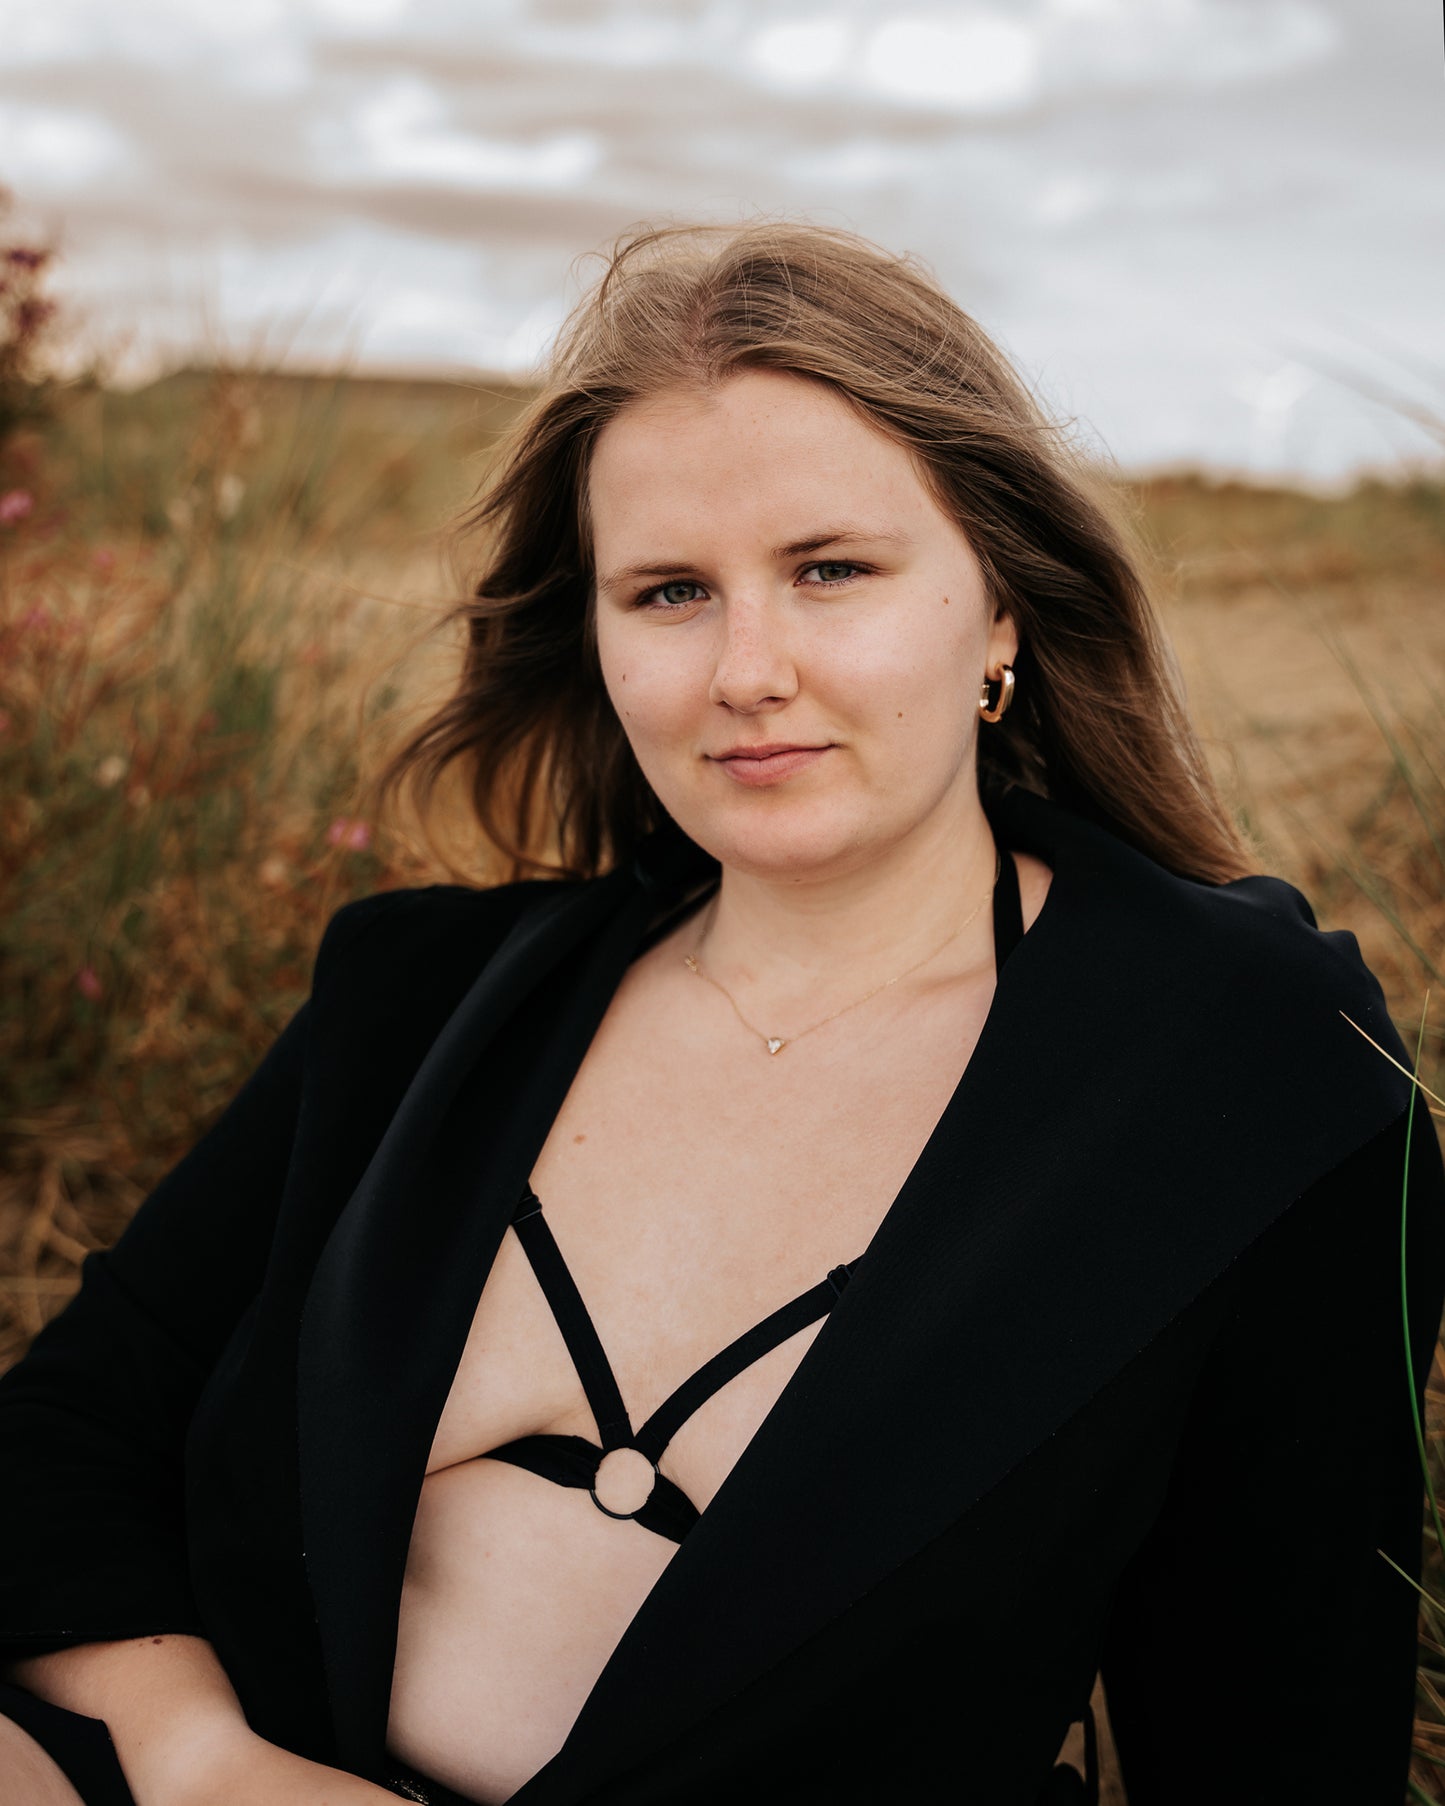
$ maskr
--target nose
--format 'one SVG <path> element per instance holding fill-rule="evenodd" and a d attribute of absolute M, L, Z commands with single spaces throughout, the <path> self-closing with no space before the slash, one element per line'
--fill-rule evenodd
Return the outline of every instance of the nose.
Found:
<path fill-rule="evenodd" d="M 709 690 L 709 700 L 741 713 L 750 713 L 771 703 L 786 703 L 798 690 L 798 676 L 781 613 L 762 593 L 730 598 L 720 613 L 721 640 Z"/>

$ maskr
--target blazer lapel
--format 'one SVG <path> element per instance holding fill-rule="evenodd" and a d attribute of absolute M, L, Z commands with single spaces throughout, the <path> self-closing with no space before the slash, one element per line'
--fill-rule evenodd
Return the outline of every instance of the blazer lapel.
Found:
<path fill-rule="evenodd" d="M 1337 1016 L 1340 1007 L 1402 1058 L 1377 985 L 1338 935 L 1319 936 L 1318 960 L 1303 960 L 1295 893 L 1265 878 L 1219 889 L 1176 878 L 1078 814 L 1020 791 L 995 806 L 1001 842 L 1037 852 L 1055 871 L 1045 908 L 1001 972 L 992 1007 L 963 1079 L 848 1285 L 765 1422 L 622 1636 L 559 1753 L 514 1796 L 514 1806 L 572 1806 L 755 1680 L 943 1530 L 1096 1392 L 1308 1185 L 1399 1113 L 1408 1085 Z M 381 1762 L 402 1570 L 427 1453 L 479 1293 L 519 1188 L 658 900 L 634 875 L 615 873 L 526 918 L 485 969 L 430 1054 L 325 1250 L 307 1304 L 300 1357 L 302 1473 L 308 1556 L 343 1762 L 369 1773 Z"/>
<path fill-rule="evenodd" d="M 364 1772 L 374 1772 L 382 1754 L 401 1587 L 415 1508 L 433 1436 L 481 1289 L 534 1156 L 658 897 L 633 868 L 620 868 L 595 883 L 559 886 L 519 919 L 479 974 L 421 1063 L 361 1180 L 339 1215 L 311 1278 L 300 1322 L 298 1354 L 299 1471 L 307 1574 L 316 1608 L 340 1760 Z M 526 1074 L 528 1111 L 515 1110 L 514 1080 Z M 552 980 L 553 1008 L 533 1009 Z"/>

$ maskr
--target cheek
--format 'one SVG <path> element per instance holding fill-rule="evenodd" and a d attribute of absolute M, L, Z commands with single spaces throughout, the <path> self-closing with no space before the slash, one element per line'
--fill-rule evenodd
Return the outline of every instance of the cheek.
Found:
<path fill-rule="evenodd" d="M 896 616 L 849 644 L 819 657 L 814 668 L 836 698 L 884 726 L 915 720 L 945 721 L 958 717 L 961 698 L 966 697 L 971 648 L 954 623 L 960 611 L 939 601 L 937 619 Z"/>
<path fill-rule="evenodd" d="M 598 619 L 596 630 L 596 650 L 604 687 L 617 715 L 624 720 L 636 710 L 639 694 L 638 672 L 641 663 L 624 624 L 609 616 Z"/>
<path fill-rule="evenodd" d="M 674 668 L 672 662 L 648 657 L 640 649 L 618 647 L 611 658 L 603 657 L 604 678 L 611 702 L 629 737 L 636 741 L 660 741 L 686 733 L 695 720 L 699 706 L 695 697 L 695 686 L 685 671 Z"/>

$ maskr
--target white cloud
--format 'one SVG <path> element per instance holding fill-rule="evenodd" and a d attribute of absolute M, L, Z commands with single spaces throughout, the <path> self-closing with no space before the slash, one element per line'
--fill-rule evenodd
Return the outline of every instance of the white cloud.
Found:
<path fill-rule="evenodd" d="M 917 156 L 911 149 L 870 134 L 838 145 L 789 153 L 780 160 L 780 172 L 787 181 L 820 193 L 845 189 L 864 190 L 890 183 L 902 183 L 917 179 Z"/>
<path fill-rule="evenodd" d="M 1065 173 L 1048 178 L 1032 203 L 1033 217 L 1047 225 L 1067 225 L 1092 215 L 1104 204 L 1109 192 L 1108 185 L 1099 180 L 1074 173 Z"/>
<path fill-rule="evenodd" d="M 1030 101 L 1038 90 L 1037 33 L 1027 24 L 997 16 L 981 15 L 972 18 L 904 17 L 886 22 L 868 35 L 861 55 L 865 83 L 877 93 L 906 102 L 953 107 L 973 113 L 1013 108 Z"/>
<path fill-rule="evenodd" d="M 905 105 L 925 105 L 980 113 L 1016 106 L 1034 93 L 1037 31 L 1029 22 L 952 7 L 931 12 L 915 12 L 877 23 L 832 14 L 812 14 L 770 21 L 745 41 L 746 61 L 768 85 L 782 91 L 836 94 L 840 108 L 860 94 Z M 874 21 L 879 9 L 869 8 Z"/>
<path fill-rule="evenodd" d="M 1331 59 L 1343 50 L 1344 36 L 1331 14 L 1309 0 L 1045 0 L 1039 20 L 1041 77 L 1051 91 L 1079 92 L 1104 83 L 1135 88 L 1173 86 L 1204 88 L 1268 79 Z"/>
<path fill-rule="evenodd" d="M 377 34 L 400 25 L 406 17 L 407 0 L 307 0 L 308 9 L 312 16 L 330 30 L 348 34 Z"/>
<path fill-rule="evenodd" d="M 779 17 L 762 12 L 763 23 L 743 39 L 744 60 L 766 84 L 782 92 L 836 92 L 841 105 L 856 93 L 908 106 L 929 106 L 982 115 L 1025 107 L 1042 95 L 1085 94 L 1102 86 L 1157 90 L 1162 84 L 1204 88 L 1260 80 L 1327 60 L 1341 51 L 1344 37 L 1331 15 L 1309 0 L 1038 0 L 1004 9 L 971 0 L 935 1 L 888 18 L 881 3 Z"/>
<path fill-rule="evenodd" d="M 129 145 L 107 121 L 82 111 L 0 100 L 0 143 L 5 147 L 4 180 L 24 198 L 61 196 L 105 176 L 119 177 L 132 160 Z"/>
<path fill-rule="evenodd" d="M 491 360 L 493 367 L 513 374 L 529 372 L 537 368 L 564 320 L 566 309 L 560 295 L 545 299 L 532 307 L 505 333 Z"/>
<path fill-rule="evenodd" d="M 856 30 L 847 20 L 821 15 L 770 23 L 751 35 L 745 42 L 744 54 L 749 64 L 769 83 L 781 89 L 806 90 L 834 80 L 846 67 L 848 57 L 856 42 Z"/>
<path fill-rule="evenodd" d="M 412 74 L 389 78 L 362 93 L 347 112 L 319 120 L 311 138 L 327 172 L 338 181 L 369 179 L 438 183 L 470 190 L 560 190 L 583 182 L 594 172 L 601 158 L 601 146 L 594 133 L 558 130 L 529 142 L 510 141 L 459 130 L 452 122 L 444 99 L 431 84 Z"/>

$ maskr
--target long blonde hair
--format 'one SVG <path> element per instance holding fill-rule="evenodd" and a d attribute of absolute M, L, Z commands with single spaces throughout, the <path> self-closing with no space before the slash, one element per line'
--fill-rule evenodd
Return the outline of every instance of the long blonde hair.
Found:
<path fill-rule="evenodd" d="M 1020 632 L 1014 700 L 1002 720 L 979 731 L 979 794 L 1017 783 L 1082 812 L 1178 873 L 1214 883 L 1254 870 L 1246 844 L 1220 797 L 1184 703 L 1176 665 L 1149 598 L 1129 507 L 1116 484 L 1037 405 L 1000 350 L 912 254 L 893 255 L 854 233 L 804 222 L 757 219 L 741 224 L 664 224 L 633 228 L 611 244 L 602 274 L 563 324 L 535 394 L 507 429 L 463 532 L 486 543 L 484 569 L 447 618 L 465 621 L 465 653 L 456 689 L 393 753 L 376 781 L 380 802 L 409 786 L 424 823 L 439 779 L 454 766 L 483 837 L 508 863 L 508 876 L 595 876 L 624 858 L 665 813 L 640 771 L 604 686 L 596 649 L 594 576 L 586 475 L 598 432 L 628 406 L 670 389 L 711 390 L 746 368 L 786 372 L 829 384 L 868 424 L 906 449 L 937 502 L 962 528 L 982 566 L 993 604 L 1010 612 Z"/>

